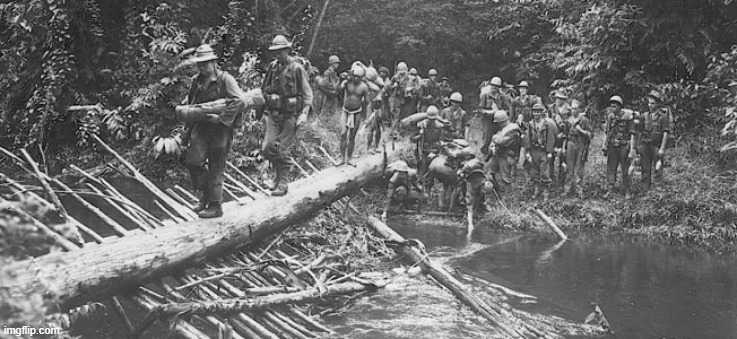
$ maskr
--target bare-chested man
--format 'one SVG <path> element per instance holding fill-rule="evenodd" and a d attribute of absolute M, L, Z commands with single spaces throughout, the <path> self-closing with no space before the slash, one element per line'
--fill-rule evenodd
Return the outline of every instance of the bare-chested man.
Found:
<path fill-rule="evenodd" d="M 346 164 L 352 165 L 350 161 L 354 151 L 356 134 L 362 117 L 366 115 L 366 109 L 371 99 L 369 86 L 363 80 L 365 73 L 364 67 L 356 67 L 351 70 L 351 78 L 343 81 L 339 87 L 339 91 L 343 91 L 344 95 L 344 100 L 340 119 L 341 129 L 340 151 L 342 158 L 338 165 Z"/>

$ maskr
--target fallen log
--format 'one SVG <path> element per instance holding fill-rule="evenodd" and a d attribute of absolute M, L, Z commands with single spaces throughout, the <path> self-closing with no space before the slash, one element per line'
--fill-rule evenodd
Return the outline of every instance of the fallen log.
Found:
<path fill-rule="evenodd" d="M 527 324 L 522 324 L 518 321 L 511 325 L 510 320 L 496 308 L 471 293 L 453 276 L 441 267 L 432 262 L 424 251 L 417 248 L 381 221 L 373 217 L 369 217 L 367 223 L 374 231 L 386 239 L 398 244 L 406 244 L 398 248 L 398 251 L 409 259 L 413 263 L 420 262 L 420 266 L 424 272 L 432 277 L 443 286 L 447 288 L 458 298 L 477 313 L 493 323 L 506 337 L 513 338 L 526 338 L 525 333 L 532 333 L 534 337 L 549 337 Z"/>
<path fill-rule="evenodd" d="M 553 230 L 558 236 L 562 241 L 566 241 L 568 238 L 566 234 L 554 223 L 554 221 L 538 208 L 531 208 L 531 210 Z"/>
<path fill-rule="evenodd" d="M 63 310 L 81 305 L 91 300 L 105 299 L 132 289 L 154 279 L 181 272 L 186 268 L 247 246 L 306 219 L 324 207 L 355 191 L 368 182 L 380 179 L 382 172 L 383 155 L 374 155 L 360 159 L 355 166 L 332 167 L 308 178 L 291 183 L 287 196 L 260 199 L 242 207 L 235 203 L 226 203 L 223 209 L 225 213 L 223 217 L 214 219 L 201 219 L 170 226 L 160 227 L 144 233 L 132 234 L 98 244 L 90 244 L 81 249 L 63 253 L 54 253 L 4 267 L 9 272 L 14 272 L 15 278 L 0 280 L 0 289 L 6 289 L 11 295 L 54 294 Z M 407 144 L 386 155 L 394 160 L 411 145 Z"/>

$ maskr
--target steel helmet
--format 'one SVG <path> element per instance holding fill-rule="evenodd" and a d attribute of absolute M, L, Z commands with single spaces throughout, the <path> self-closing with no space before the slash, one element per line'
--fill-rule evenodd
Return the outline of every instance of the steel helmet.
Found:
<path fill-rule="evenodd" d="M 493 77 L 491 80 L 490 85 L 495 86 L 501 87 L 502 85 L 502 79 L 499 77 Z"/>
<path fill-rule="evenodd" d="M 457 92 L 451 93 L 450 100 L 453 101 L 460 103 L 463 101 L 461 93 Z"/>
<path fill-rule="evenodd" d="M 340 60 L 338 56 L 336 55 L 331 55 L 328 60 L 328 63 L 331 64 L 336 63 L 340 63 Z"/>
<path fill-rule="evenodd" d="M 428 76 L 437 76 L 438 74 L 437 70 L 435 69 L 430 69 L 428 72 Z"/>
<path fill-rule="evenodd" d="M 497 110 L 494 114 L 494 122 L 497 123 L 508 121 L 509 118 L 507 112 L 503 110 Z"/>
<path fill-rule="evenodd" d="M 529 88 L 529 84 L 528 82 L 523 80 L 523 81 L 520 82 L 518 86 L 519 87 Z"/>
<path fill-rule="evenodd" d="M 397 72 L 404 72 L 408 70 L 408 67 L 406 63 L 404 62 L 399 62 L 397 66 Z"/>
<path fill-rule="evenodd" d="M 649 92 L 650 93 L 646 96 L 652 98 L 659 102 L 662 102 L 663 100 L 662 94 L 658 91 L 657 90 L 653 90 Z"/>
<path fill-rule="evenodd" d="M 362 67 L 354 67 L 351 71 L 352 75 L 359 77 L 363 77 L 365 74 L 365 69 Z"/>
<path fill-rule="evenodd" d="M 621 106 L 623 107 L 624 105 L 623 99 L 620 96 L 616 95 L 614 96 L 612 96 L 609 100 L 610 104 L 611 102 L 615 102 L 617 103 Z"/>
<path fill-rule="evenodd" d="M 292 43 L 283 35 L 278 35 L 273 38 L 271 46 L 268 48 L 271 52 L 272 51 L 280 50 L 286 48 L 292 48 Z"/>
<path fill-rule="evenodd" d="M 216 60 L 217 58 L 212 48 L 209 44 L 203 44 L 196 49 L 194 57 L 192 59 L 193 62 L 205 62 L 207 61 Z"/>
<path fill-rule="evenodd" d="M 545 111 L 545 107 L 541 104 L 537 103 L 533 105 L 532 110 L 533 113 L 541 113 Z"/>
<path fill-rule="evenodd" d="M 559 90 L 555 92 L 555 97 L 556 99 L 560 99 L 567 100 L 568 98 L 566 94 Z"/>
<path fill-rule="evenodd" d="M 417 75 L 418 73 L 417 69 L 415 68 L 411 68 L 409 72 L 412 75 Z"/>
<path fill-rule="evenodd" d="M 387 74 L 388 76 L 390 73 L 389 69 L 383 66 L 381 67 L 380 67 L 378 72 L 381 73 L 382 73 L 382 72 Z"/>
<path fill-rule="evenodd" d="M 439 111 L 437 107 L 433 105 L 430 105 L 426 110 L 427 118 L 430 119 L 437 119 L 439 116 Z"/>

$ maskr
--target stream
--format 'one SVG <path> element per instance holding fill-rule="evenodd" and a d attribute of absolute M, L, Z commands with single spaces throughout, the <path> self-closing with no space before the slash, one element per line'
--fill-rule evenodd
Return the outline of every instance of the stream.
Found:
<path fill-rule="evenodd" d="M 456 226 L 420 223 L 404 218 L 390 218 L 386 223 L 406 238 L 416 238 L 425 243 L 428 252 L 436 252 L 433 257 L 452 257 L 446 264 L 462 273 L 479 279 L 464 279 L 472 288 L 484 290 L 484 282 L 491 282 L 538 298 L 534 303 L 509 301 L 512 306 L 529 312 L 557 316 L 576 322 L 582 322 L 593 309 L 592 303 L 599 303 L 614 332 L 605 338 L 666 338 L 671 339 L 700 338 L 737 338 L 737 255 L 704 253 L 662 244 L 654 244 L 640 238 L 615 235 L 578 235 L 560 245 L 554 235 L 521 236 L 493 232 L 488 229 L 477 230 L 471 245 L 466 245 L 465 230 Z M 424 277 L 416 277 L 414 284 L 403 282 L 397 287 L 383 290 L 357 301 L 355 305 L 339 315 L 327 317 L 327 324 L 342 336 L 356 338 L 485 338 L 491 329 L 488 324 L 465 307 L 461 307 L 452 295 Z"/>

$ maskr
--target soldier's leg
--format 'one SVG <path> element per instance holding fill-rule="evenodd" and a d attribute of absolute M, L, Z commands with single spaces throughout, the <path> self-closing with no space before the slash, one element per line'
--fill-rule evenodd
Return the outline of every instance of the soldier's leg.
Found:
<path fill-rule="evenodd" d="M 212 125 L 207 127 L 210 132 L 208 136 L 208 182 L 207 186 L 209 201 L 207 209 L 199 213 L 199 217 L 208 218 L 220 217 L 223 213 L 221 205 L 223 200 L 223 185 L 227 154 L 232 144 L 233 132 L 232 128 L 222 125 Z"/>
<path fill-rule="evenodd" d="M 285 119 L 280 125 L 279 135 L 277 137 L 279 141 L 277 151 L 276 161 L 277 169 L 277 175 L 280 179 L 275 190 L 271 194 L 275 196 L 281 196 L 286 194 L 288 187 L 286 181 L 288 175 L 291 171 L 292 165 L 291 155 L 295 140 L 296 126 L 296 118 L 293 116 Z"/>
<path fill-rule="evenodd" d="M 547 163 L 542 162 L 545 156 L 545 152 L 538 149 L 529 149 L 529 153 L 531 158 L 531 165 L 529 169 L 530 175 L 530 182 L 533 186 L 533 190 L 532 199 L 537 199 L 540 193 L 541 186 L 541 175 L 543 172 L 547 173 Z"/>
<path fill-rule="evenodd" d="M 623 185 L 625 193 L 625 197 L 628 198 L 630 197 L 631 182 L 631 178 L 629 174 L 629 167 L 633 159 L 629 158 L 629 145 L 624 145 L 619 147 L 618 154 L 619 152 L 619 161 L 622 165 L 622 169 Z"/>
<path fill-rule="evenodd" d="M 574 172 L 574 180 L 576 189 L 576 193 L 580 196 L 582 196 L 583 190 L 583 180 L 585 176 L 585 166 L 587 161 L 587 157 L 580 153 L 586 152 L 585 145 L 579 145 L 578 158 L 576 164 L 576 168 Z"/>
<path fill-rule="evenodd" d="M 619 160 L 618 147 L 612 146 L 607 146 L 607 176 L 606 174 L 607 180 L 607 184 L 609 185 L 610 191 L 615 186 L 616 182 L 617 169 L 619 165 Z"/>
<path fill-rule="evenodd" d="M 549 170 L 550 168 L 550 163 L 554 161 L 554 158 L 548 158 L 546 150 L 541 150 L 539 155 L 540 159 L 540 171 L 539 169 L 540 174 L 539 179 L 542 192 L 542 196 L 543 200 L 547 200 L 549 196 L 550 192 L 550 186 L 552 185 L 552 181 Z"/>
<path fill-rule="evenodd" d="M 546 156 L 548 167 L 548 175 L 550 179 L 555 178 L 555 163 L 557 155 L 557 154 L 554 153 L 552 158 L 547 158 Z"/>
<path fill-rule="evenodd" d="M 340 115 L 339 123 L 340 127 L 340 136 L 339 145 L 340 155 L 338 160 L 339 164 L 344 164 L 345 160 L 348 141 L 347 139 L 348 135 L 348 130 L 347 121 L 349 113 L 344 109 L 342 109 Z"/>
<path fill-rule="evenodd" d="M 576 168 L 580 159 L 580 147 L 575 143 L 569 141 L 567 150 L 566 165 L 566 174 L 564 186 L 564 194 L 569 194 L 575 187 L 576 181 L 575 183 Z"/>
<path fill-rule="evenodd" d="M 641 152 L 641 169 L 642 175 L 641 180 L 643 191 L 648 191 L 651 185 L 652 170 L 657 152 L 658 150 L 650 145 L 643 145 Z"/>
<path fill-rule="evenodd" d="M 189 171 L 193 190 L 200 192 L 200 200 L 195 210 L 198 213 L 206 208 L 210 198 L 207 189 L 207 168 L 205 164 L 208 148 L 206 134 L 202 129 L 201 124 L 196 124 L 192 130 L 190 144 L 185 160 L 185 164 Z"/>
<path fill-rule="evenodd" d="M 279 142 L 278 138 L 281 131 L 281 124 L 278 123 L 275 118 L 270 115 L 266 117 L 266 131 L 262 145 L 262 156 L 271 162 L 272 166 L 276 171 L 276 177 L 273 184 L 270 188 L 271 190 L 275 190 L 280 181 L 281 177 L 280 178 L 281 173 L 278 169 L 279 165 L 280 167 L 278 153 Z"/>

